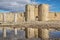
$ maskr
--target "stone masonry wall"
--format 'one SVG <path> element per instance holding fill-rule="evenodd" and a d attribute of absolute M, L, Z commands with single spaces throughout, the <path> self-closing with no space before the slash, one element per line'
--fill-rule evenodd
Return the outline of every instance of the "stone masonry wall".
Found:
<path fill-rule="evenodd" d="M 60 13 L 56 12 L 58 13 L 52 12 L 50 12 L 48 16 L 48 19 L 51 21 L 56 20 L 60 20 Z"/>
<path fill-rule="evenodd" d="M 8 23 L 17 22 L 21 22 L 25 20 L 24 17 L 24 13 L 0 13 L 0 22 L 10 22 Z"/>
<path fill-rule="evenodd" d="M 3 22 L 3 13 L 0 13 L 0 22 Z"/>

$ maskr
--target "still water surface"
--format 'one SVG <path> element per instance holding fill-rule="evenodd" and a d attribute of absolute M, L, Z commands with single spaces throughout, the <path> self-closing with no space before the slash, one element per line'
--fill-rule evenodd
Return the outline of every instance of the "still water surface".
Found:
<path fill-rule="evenodd" d="M 21 39 L 26 40 L 25 35 L 25 31 L 24 30 L 20 30 L 18 31 L 18 35 L 16 37 L 14 34 L 14 30 L 7 30 L 7 37 L 4 39 L 3 36 L 3 31 L 0 30 L 0 40 L 17 40 L 18 39 L 19 40 L 23 40 Z M 50 38 L 60 38 L 60 31 L 50 31 L 49 36 L 50 34 Z M 29 40 L 41 40 L 39 39 L 35 38 L 37 39 L 34 38 Z"/>

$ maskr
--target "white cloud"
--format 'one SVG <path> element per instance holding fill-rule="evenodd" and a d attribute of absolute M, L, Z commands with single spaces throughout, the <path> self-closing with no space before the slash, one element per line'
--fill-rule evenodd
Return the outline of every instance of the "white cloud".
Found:
<path fill-rule="evenodd" d="M 36 4 L 36 2 L 34 2 L 30 1 L 32 0 L 0 0 L 0 10 L 4 10 L 17 11 L 24 11 L 24 8 L 26 4 L 33 4 L 31 3 Z"/>
<path fill-rule="evenodd" d="M 13 6 L 15 6 L 20 5 L 16 2 L 11 2 L 12 7 Z"/>

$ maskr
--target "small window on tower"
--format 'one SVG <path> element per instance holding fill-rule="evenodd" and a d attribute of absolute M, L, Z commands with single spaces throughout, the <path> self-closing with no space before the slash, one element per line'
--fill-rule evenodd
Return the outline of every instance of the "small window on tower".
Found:
<path fill-rule="evenodd" d="M 56 12 L 54 16 L 56 17 L 57 16 Z"/>
<path fill-rule="evenodd" d="M 38 16 L 35 17 L 38 18 Z"/>
<path fill-rule="evenodd" d="M 38 16 L 36 16 L 36 21 L 38 21 Z"/>

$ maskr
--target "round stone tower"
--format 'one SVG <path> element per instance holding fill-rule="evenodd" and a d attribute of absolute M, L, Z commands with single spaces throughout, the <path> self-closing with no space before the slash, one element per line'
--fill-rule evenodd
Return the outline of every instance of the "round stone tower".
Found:
<path fill-rule="evenodd" d="M 25 16 L 27 17 L 25 17 L 26 21 L 35 21 L 34 10 L 35 6 L 31 4 L 27 5 L 26 6 L 26 12 Z"/>
<path fill-rule="evenodd" d="M 38 20 L 41 21 L 48 21 L 48 17 L 49 9 L 49 5 L 47 4 L 40 4 L 38 7 Z"/>

